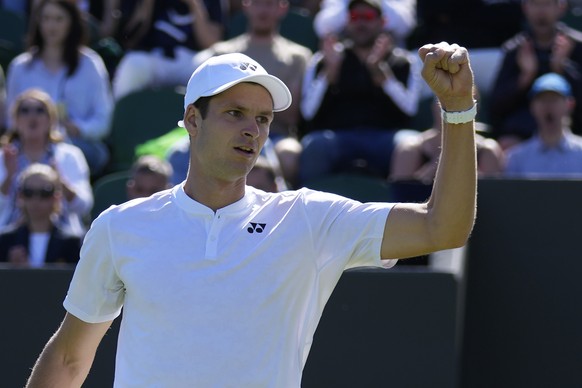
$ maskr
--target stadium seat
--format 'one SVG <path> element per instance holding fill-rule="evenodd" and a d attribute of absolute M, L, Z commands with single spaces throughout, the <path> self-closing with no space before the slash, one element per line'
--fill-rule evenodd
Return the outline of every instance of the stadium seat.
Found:
<path fill-rule="evenodd" d="M 163 135 L 175 128 L 178 122 L 183 116 L 183 93 L 173 88 L 155 88 L 135 92 L 123 97 L 116 103 L 111 124 L 111 131 L 107 141 L 111 151 L 111 159 L 108 168 L 108 172 L 120 171 L 129 169 L 135 158 L 135 150 L 136 146 L 145 142 Z"/>
<path fill-rule="evenodd" d="M 93 184 L 94 205 L 91 211 L 91 220 L 95 219 L 99 214 L 113 204 L 119 204 L 124 202 L 127 200 L 126 189 L 126 183 L 130 175 L 129 171 L 120 171 L 105 175 L 96 180 Z"/>

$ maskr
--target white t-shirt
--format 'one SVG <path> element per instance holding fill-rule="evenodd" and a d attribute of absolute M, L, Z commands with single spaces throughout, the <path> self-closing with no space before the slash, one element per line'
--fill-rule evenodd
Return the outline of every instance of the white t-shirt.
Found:
<path fill-rule="evenodd" d="M 81 254 L 64 306 L 70 313 L 87 322 L 100 322 L 115 319 L 123 308 L 116 362 L 115 387 L 299 387 L 302 373 L 317 325 L 325 305 L 344 269 L 359 266 L 393 266 L 397 260 L 380 261 L 380 247 L 386 219 L 393 204 L 379 203 L 361 203 L 335 195 L 306 189 L 277 193 L 266 193 L 247 186 L 245 198 L 215 212 L 187 196 L 181 184 L 146 199 L 137 199 L 109 209 L 95 220 L 85 239 Z"/>

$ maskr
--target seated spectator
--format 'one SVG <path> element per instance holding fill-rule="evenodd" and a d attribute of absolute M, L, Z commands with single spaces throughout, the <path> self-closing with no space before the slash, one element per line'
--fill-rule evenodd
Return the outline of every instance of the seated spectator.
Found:
<path fill-rule="evenodd" d="M 380 2 L 375 0 L 353 0 L 349 2 L 350 21 L 345 30 L 345 40 L 340 42 L 332 35 L 323 40 L 322 50 L 314 55 L 305 74 L 301 110 L 307 122 L 307 133 L 302 139 L 303 150 L 301 155 L 300 174 L 302 183 L 351 168 L 355 161 L 364 161 L 369 172 L 382 177 L 387 177 L 395 140 L 404 128 L 410 128 L 411 118 L 417 111 L 421 87 L 420 62 L 412 53 L 394 46 L 391 36 L 384 31 L 384 19 Z"/>
<path fill-rule="evenodd" d="M 436 98 L 431 106 L 433 122 L 432 127 L 415 135 L 407 137 L 400 142 L 395 148 L 391 165 L 389 180 L 396 181 L 416 180 L 428 184 L 432 183 L 435 177 L 442 138 L 442 124 L 440 104 Z M 478 172 L 480 177 L 495 176 L 502 174 L 504 163 L 504 152 L 495 140 L 477 134 L 476 139 L 477 150 Z M 487 129 L 483 123 L 477 122 L 475 127 Z"/>
<path fill-rule="evenodd" d="M 40 88 L 49 94 L 59 107 L 60 128 L 66 140 L 80 148 L 83 152 L 93 175 L 98 175 L 109 161 L 109 150 L 102 140 L 108 133 L 113 107 L 113 102 L 110 90 L 109 75 L 101 58 L 98 54 L 86 46 L 86 37 L 85 26 L 76 2 L 64 0 L 42 0 L 34 8 L 30 24 L 27 51 L 12 60 L 7 71 L 7 104 L 8 110 L 18 95 L 29 88 Z"/>
<path fill-rule="evenodd" d="M 199 51 L 221 40 L 224 32 L 222 2 L 214 0 L 147 0 L 141 1 L 133 0 L 123 2 L 120 6 L 124 8 L 124 13 L 131 13 L 120 34 L 120 42 L 126 51 L 118 65 L 113 80 L 113 93 L 116 100 L 130 93 L 150 87 L 175 86 L 185 86 L 193 70 L 192 57 Z"/>
<path fill-rule="evenodd" d="M 507 149 L 533 135 L 537 124 L 530 111 L 528 94 L 535 79 L 544 74 L 552 72 L 559 74 L 566 78 L 572 87 L 572 91 L 576 101 L 582 101 L 582 33 L 563 24 L 559 21 L 568 6 L 566 0 L 522 0 L 522 8 L 527 23 L 523 30 L 504 44 L 503 48 L 505 53 L 489 98 L 491 103 L 489 115 L 494 136 L 503 148 Z M 572 123 L 571 128 L 574 133 L 582 134 L 582 104 L 578 104 L 571 112 Z"/>
<path fill-rule="evenodd" d="M 38 89 L 31 89 L 18 96 L 12 105 L 11 115 L 14 126 L 0 140 L 2 147 L 0 151 L 0 226 L 14 222 L 20 218 L 20 211 L 16 205 L 17 189 L 17 177 L 29 164 L 38 163 L 50 165 L 58 171 L 62 189 L 61 204 L 61 211 L 59 219 L 59 226 L 68 228 L 76 234 L 83 234 L 86 229 L 83 219 L 88 215 L 93 205 L 93 196 L 89 176 L 89 168 L 81 150 L 74 145 L 63 142 L 57 129 L 58 123 L 57 108 L 48 94 Z"/>
<path fill-rule="evenodd" d="M 297 129 L 300 119 L 299 109 L 303 77 L 307 64 L 313 54 L 309 48 L 298 44 L 280 35 L 279 31 L 281 22 L 289 10 L 289 2 L 285 0 L 242 0 L 242 9 L 247 19 L 247 32 L 226 41 L 220 42 L 201 52 L 194 57 L 194 63 L 196 67 L 210 57 L 228 53 L 239 52 L 247 55 L 258 62 L 271 74 L 281 79 L 289 88 L 292 94 L 293 102 L 289 109 L 276 113 L 270 128 L 270 138 L 274 142 L 284 176 L 290 185 L 295 185 L 297 181 L 299 158 L 301 147 L 297 138 Z"/>
<path fill-rule="evenodd" d="M 19 175 L 17 185 L 17 200 L 18 206 L 21 210 L 21 218 L 0 233 L 0 261 L 8 262 L 17 266 L 36 267 L 54 263 L 77 263 L 79 256 L 82 236 L 71 233 L 59 227 L 58 222 L 62 192 L 59 174 L 51 167 L 44 164 L 34 163 L 29 166 Z"/>
<path fill-rule="evenodd" d="M 530 93 L 531 103 L 530 101 L 531 110 L 537 124 L 536 134 L 530 139 L 515 146 L 508 151 L 507 162 L 505 173 L 506 177 L 541 178 L 582 178 L 582 137 L 572 133 L 569 127 L 570 114 L 575 104 L 571 86 L 565 78 L 555 73 L 549 73 L 539 77 L 534 83 Z"/>
<path fill-rule="evenodd" d="M 127 182 L 127 199 L 132 199 L 144 197 L 148 197 L 155 193 L 169 188 L 172 186 L 170 182 L 173 173 L 171 165 L 167 161 L 152 155 L 144 155 L 137 159 L 132 166 L 130 172 L 130 177 Z"/>

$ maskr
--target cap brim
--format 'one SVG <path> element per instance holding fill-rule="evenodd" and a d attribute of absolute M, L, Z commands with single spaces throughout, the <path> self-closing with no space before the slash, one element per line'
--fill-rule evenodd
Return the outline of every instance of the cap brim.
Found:
<path fill-rule="evenodd" d="M 273 111 L 276 112 L 286 110 L 291 105 L 292 99 L 291 93 L 285 84 L 281 80 L 274 76 L 267 74 L 260 74 L 256 75 L 252 75 L 229 82 L 211 90 L 204 92 L 200 97 L 209 97 L 220 93 L 242 82 L 251 82 L 259 84 L 266 88 L 272 96 L 273 102 Z"/>

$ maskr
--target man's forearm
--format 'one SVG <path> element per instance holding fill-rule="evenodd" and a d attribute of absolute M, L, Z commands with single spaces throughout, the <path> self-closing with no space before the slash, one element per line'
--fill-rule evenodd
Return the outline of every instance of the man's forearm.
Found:
<path fill-rule="evenodd" d="M 453 124 L 443 123 L 443 130 L 442 149 L 432 194 L 428 205 L 431 213 L 431 218 L 439 225 L 431 230 L 439 231 L 441 235 L 434 237 L 439 240 L 450 246 L 459 246 L 464 244 L 470 233 L 474 223 L 476 208 L 476 196 L 477 178 L 474 122 L 460 124 Z M 447 227 L 442 227 L 445 222 Z"/>
<path fill-rule="evenodd" d="M 90 365 L 83 365 L 78 362 L 69 362 L 65 356 L 59 354 L 53 337 L 46 346 L 35 364 L 30 377 L 25 388 L 58 388 L 81 387 L 90 369 Z"/>

